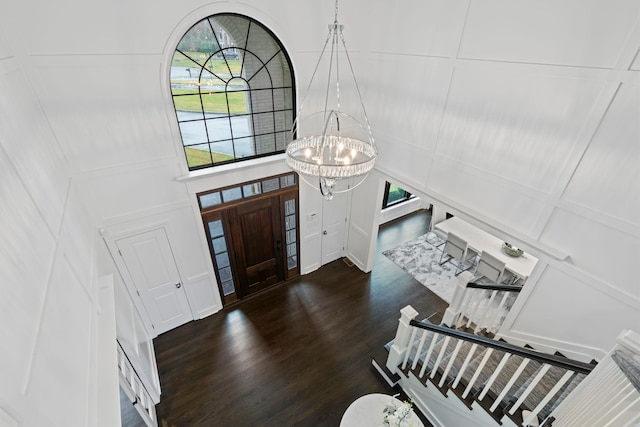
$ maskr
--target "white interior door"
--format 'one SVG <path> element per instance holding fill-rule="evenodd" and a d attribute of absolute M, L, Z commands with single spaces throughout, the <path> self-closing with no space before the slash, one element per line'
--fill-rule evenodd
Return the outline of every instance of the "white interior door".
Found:
<path fill-rule="evenodd" d="M 150 318 L 156 333 L 160 334 L 192 320 L 193 316 L 182 284 L 167 235 L 163 227 L 150 231 L 116 240 L 117 247 L 132 281 Z"/>
<path fill-rule="evenodd" d="M 344 256 L 347 236 L 347 220 L 349 212 L 350 192 L 340 193 L 334 195 L 332 200 L 323 200 L 322 229 L 321 243 L 322 251 L 322 259 L 321 264 L 324 265 L 337 259 Z"/>

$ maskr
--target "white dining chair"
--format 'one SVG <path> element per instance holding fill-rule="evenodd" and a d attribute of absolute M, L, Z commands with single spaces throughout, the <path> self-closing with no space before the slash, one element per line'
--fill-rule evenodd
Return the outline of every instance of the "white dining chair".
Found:
<path fill-rule="evenodd" d="M 478 255 L 478 253 L 469 247 L 467 242 L 453 233 L 448 232 L 439 264 L 441 265 L 453 259 L 458 261 L 454 275 L 458 275 L 459 273 L 472 267 L 475 265 L 475 261 L 471 263 L 471 265 L 465 268 L 462 268 L 463 264 L 470 260 L 474 260 Z M 449 258 L 444 261 L 442 261 L 446 254 Z"/>
<path fill-rule="evenodd" d="M 439 243 L 432 243 L 436 248 L 440 248 L 445 243 L 447 236 L 448 235 L 444 232 L 435 227 L 435 223 L 434 218 L 435 217 L 431 216 L 429 225 L 428 226 L 427 232 L 431 232 L 438 240 L 439 238 Z"/>
<path fill-rule="evenodd" d="M 485 277 L 494 283 L 499 284 L 508 279 L 510 282 L 513 278 L 513 276 L 509 271 L 505 269 L 505 263 L 485 251 L 482 251 L 476 268 L 475 276 L 478 278 Z"/>

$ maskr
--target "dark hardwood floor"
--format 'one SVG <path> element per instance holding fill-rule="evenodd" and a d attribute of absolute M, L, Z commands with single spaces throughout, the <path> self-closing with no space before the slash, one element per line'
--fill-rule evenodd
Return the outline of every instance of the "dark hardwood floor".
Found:
<path fill-rule="evenodd" d="M 377 374 L 371 365 L 371 356 L 395 335 L 400 309 L 410 303 L 424 318 L 437 312 L 432 321 L 439 321 L 447 304 L 383 256 L 382 251 L 425 233 L 429 220 L 428 212 L 420 212 L 381 226 L 375 264 L 372 273 L 366 274 L 340 260 L 331 263 L 314 272 L 275 287 L 202 320 L 192 322 L 160 336 L 154 341 L 162 390 L 162 399 L 156 410 L 162 427 L 203 426 L 338 426 L 344 412 L 353 400 L 367 393 L 395 393 Z"/>

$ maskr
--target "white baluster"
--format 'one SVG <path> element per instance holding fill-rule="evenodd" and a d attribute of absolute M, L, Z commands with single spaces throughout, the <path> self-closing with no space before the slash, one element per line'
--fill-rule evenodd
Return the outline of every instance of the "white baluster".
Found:
<path fill-rule="evenodd" d="M 491 406 L 490 411 L 494 411 L 502 401 L 511 388 L 515 382 L 520 376 L 523 371 L 530 361 L 530 359 L 525 358 L 521 363 L 511 378 L 502 391 L 496 399 L 493 405 Z"/>
<path fill-rule="evenodd" d="M 481 318 L 476 324 L 476 328 L 474 330 L 475 333 L 478 333 L 484 326 L 488 331 L 490 327 L 486 326 L 485 322 L 490 312 L 491 308 L 491 307 L 496 296 L 498 291 L 494 290 L 491 294 L 491 296 L 487 305 L 486 305 L 484 313 Z"/>
<path fill-rule="evenodd" d="M 515 412 L 538 384 L 542 378 L 547 372 L 551 366 L 547 364 L 545 364 L 536 376 L 513 406 L 509 411 L 509 414 L 513 415 Z"/>
<path fill-rule="evenodd" d="M 462 396 L 463 399 L 466 399 L 474 384 L 487 362 L 489 358 L 493 352 L 493 349 L 487 347 L 485 354 L 472 378 L 466 388 Z"/>
<path fill-rule="evenodd" d="M 476 295 L 477 295 L 477 300 L 474 305 L 471 313 L 468 317 L 468 320 L 465 326 L 468 328 L 470 327 L 472 323 L 476 318 L 476 314 L 479 308 L 482 298 L 483 291 L 476 289 L 475 288 L 474 292 L 470 292 L 471 294 Z"/>
<path fill-rule="evenodd" d="M 635 407 L 636 415 L 621 427 L 637 427 L 640 423 L 640 395 L 635 400 L 631 402 L 613 418 L 603 427 L 613 427 L 621 425 L 620 422 L 620 418 L 624 416 L 627 410 L 631 410 Z"/>
<path fill-rule="evenodd" d="M 412 330 L 409 342 L 408 343 L 404 358 L 402 365 L 402 369 L 404 370 L 405 369 L 412 350 L 415 340 L 416 335 L 418 330 L 418 328 L 412 327 Z M 418 354 L 417 353 L 415 359 L 417 359 Z"/>
<path fill-rule="evenodd" d="M 442 345 L 440 351 L 432 369 L 430 377 L 433 379 L 434 378 L 440 363 L 443 358 L 446 351 L 446 349 L 451 338 L 450 336 L 446 336 Z"/>
<path fill-rule="evenodd" d="M 472 289 L 467 288 L 465 295 L 465 299 L 462 305 L 462 309 L 460 315 L 456 324 L 456 329 L 457 329 L 464 324 L 464 319 L 470 317 L 470 312 L 472 300 L 472 297 L 474 293 Z"/>
<path fill-rule="evenodd" d="M 411 369 L 415 369 L 418 363 L 419 359 L 417 356 L 421 354 L 427 336 L 429 331 L 427 330 L 423 330 L 423 332 L 418 348 L 416 352 L 416 356 L 414 359 Z"/>
<path fill-rule="evenodd" d="M 140 404 L 145 411 L 147 411 L 148 406 L 146 400 L 146 393 L 141 393 L 139 394 L 141 395 L 137 396 L 139 404 Z"/>
<path fill-rule="evenodd" d="M 490 377 L 479 397 L 478 400 L 483 400 L 484 398 L 495 381 L 496 377 L 497 378 L 509 359 L 511 355 L 510 353 L 505 353 L 499 364 Z"/>
<path fill-rule="evenodd" d="M 613 414 L 621 412 L 621 408 L 619 408 L 625 401 L 633 396 L 638 393 L 633 385 L 627 380 L 626 385 L 610 398 L 611 405 L 607 405 L 608 409 L 601 416 L 595 420 L 593 425 L 603 425 L 607 417 Z"/>
<path fill-rule="evenodd" d="M 549 392 L 541 401 L 536 407 L 528 416 L 524 421 L 523 419 L 523 425 L 529 425 L 535 418 L 537 421 L 537 415 L 547 404 L 560 390 L 564 385 L 572 376 L 575 373 L 572 371 L 567 371 L 563 376 L 554 386 Z"/>
<path fill-rule="evenodd" d="M 629 387 L 629 381 L 612 358 L 613 354 L 618 350 L 637 358 L 640 354 L 640 334 L 629 330 L 623 330 L 617 338 L 617 344 L 608 354 L 575 388 L 558 406 L 551 414 L 555 420 L 553 425 L 582 427 L 593 424 L 603 417 L 603 411 L 607 412 L 621 401 L 621 396 L 616 394 L 619 390 Z M 609 416 L 615 418 L 603 420 L 597 425 L 615 427 L 634 427 L 640 424 L 640 396 L 636 390 L 632 392 L 627 392 L 623 399 L 630 398 L 634 402 L 624 408 L 615 408 Z"/>
<path fill-rule="evenodd" d="M 592 405 L 592 399 L 602 391 L 610 377 L 620 373 L 618 368 L 614 361 L 610 358 L 606 358 L 597 366 L 598 372 L 594 375 L 595 370 L 581 382 L 579 393 L 574 392 L 553 412 L 556 419 L 566 423 L 584 413 L 585 409 Z"/>
<path fill-rule="evenodd" d="M 438 339 L 439 335 L 438 333 L 434 333 L 433 337 L 431 342 L 427 353 L 424 360 L 423 361 L 423 365 L 421 369 L 419 374 L 419 378 L 422 378 L 424 375 L 428 366 L 428 362 L 436 344 Z"/>
<path fill-rule="evenodd" d="M 467 368 L 474 355 L 477 348 L 478 348 L 478 344 L 473 344 L 466 357 L 455 380 L 452 386 L 455 389 L 458 385 L 463 376 L 463 375 Z"/>
<path fill-rule="evenodd" d="M 500 329 L 501 324 L 500 319 L 508 297 L 509 297 L 510 292 L 504 292 L 504 294 L 494 316 L 492 320 L 492 324 L 498 325 L 498 329 Z"/>
<path fill-rule="evenodd" d="M 463 340 L 459 339 L 458 339 L 455 347 L 450 357 L 450 359 L 443 373 L 442 377 L 438 386 L 441 387 L 443 386 L 456 358 L 463 343 Z"/>

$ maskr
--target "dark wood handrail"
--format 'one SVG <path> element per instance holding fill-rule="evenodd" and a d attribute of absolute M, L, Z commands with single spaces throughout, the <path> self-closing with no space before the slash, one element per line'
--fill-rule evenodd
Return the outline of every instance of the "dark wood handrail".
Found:
<path fill-rule="evenodd" d="M 411 320 L 410 325 L 418 328 L 425 329 L 488 347 L 524 357 L 543 363 L 574 371 L 580 373 L 587 374 L 593 370 L 595 365 L 567 358 L 563 356 L 552 355 L 494 340 L 473 334 L 449 328 L 445 326 L 437 325 L 427 322 L 415 320 Z"/>
<path fill-rule="evenodd" d="M 492 290 L 511 292 L 519 292 L 522 290 L 522 286 L 499 285 L 497 284 L 482 284 L 475 282 L 469 282 L 466 287 L 469 288 L 479 289 Z"/>

